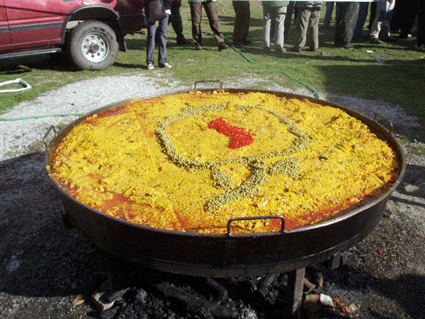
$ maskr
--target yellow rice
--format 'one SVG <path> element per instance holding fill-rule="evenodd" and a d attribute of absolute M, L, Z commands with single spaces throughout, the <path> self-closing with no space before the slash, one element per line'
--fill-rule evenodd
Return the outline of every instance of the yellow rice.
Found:
<path fill-rule="evenodd" d="M 74 128 L 63 140 L 57 149 L 51 170 L 54 176 L 69 193 L 83 203 L 107 214 L 139 224 L 164 229 L 208 233 L 224 233 L 229 218 L 278 215 L 285 217 L 287 229 L 316 223 L 361 205 L 368 199 L 376 197 L 390 187 L 397 177 L 398 164 L 396 155 L 390 146 L 374 134 L 366 124 L 335 107 L 319 105 L 308 100 L 286 99 L 271 94 L 257 93 L 193 92 L 131 102 L 127 105 L 92 116 Z M 208 128 L 208 122 L 221 117 L 231 125 L 243 128 L 254 136 L 254 144 L 237 149 L 229 149 L 229 137 Z M 279 223 L 273 219 L 236 222 L 234 232 L 262 232 L 279 230 Z"/>

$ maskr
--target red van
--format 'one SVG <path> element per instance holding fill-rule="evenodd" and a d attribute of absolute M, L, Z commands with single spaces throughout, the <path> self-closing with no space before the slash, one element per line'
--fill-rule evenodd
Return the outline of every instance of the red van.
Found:
<path fill-rule="evenodd" d="M 0 0 L 0 59 L 66 51 L 77 66 L 82 69 L 91 70 L 103 70 L 109 68 L 115 61 L 118 55 L 118 51 L 126 51 L 126 46 L 124 38 L 125 34 L 133 34 L 144 27 L 144 5 L 143 0 Z"/>

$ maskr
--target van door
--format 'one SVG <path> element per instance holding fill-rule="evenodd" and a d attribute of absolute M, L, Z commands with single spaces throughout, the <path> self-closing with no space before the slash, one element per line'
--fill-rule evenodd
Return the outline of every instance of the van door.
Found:
<path fill-rule="evenodd" d="M 4 0 L 0 0 L 0 50 L 1 50 L 10 44 L 11 40 L 10 37 L 10 33 L 9 29 L 8 20 L 5 7 L 4 4 Z"/>

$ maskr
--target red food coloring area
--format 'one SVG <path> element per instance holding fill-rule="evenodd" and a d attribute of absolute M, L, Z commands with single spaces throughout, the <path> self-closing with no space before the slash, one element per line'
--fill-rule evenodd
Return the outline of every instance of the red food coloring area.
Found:
<path fill-rule="evenodd" d="M 223 134 L 229 137 L 231 141 L 230 142 L 230 148 L 235 149 L 247 146 L 253 143 L 253 134 L 247 132 L 244 128 L 240 128 L 235 126 L 232 126 L 225 122 L 223 118 L 219 118 L 212 121 L 208 125 L 209 129 L 214 129 L 218 132 Z"/>

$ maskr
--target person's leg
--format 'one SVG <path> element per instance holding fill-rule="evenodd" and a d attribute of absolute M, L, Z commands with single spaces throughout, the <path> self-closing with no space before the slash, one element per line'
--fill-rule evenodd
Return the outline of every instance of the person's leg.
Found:
<path fill-rule="evenodd" d="M 235 13 L 234 27 L 233 34 L 233 42 L 242 44 L 246 42 L 248 37 L 250 22 L 250 6 L 249 1 L 233 1 L 232 3 Z"/>
<path fill-rule="evenodd" d="M 196 45 L 202 45 L 202 36 L 201 27 L 202 7 L 202 3 L 200 2 L 191 2 L 189 3 L 190 7 L 191 16 L 192 28 L 192 37 L 195 44 Z"/>
<path fill-rule="evenodd" d="M 418 28 L 417 41 L 416 48 L 420 50 L 425 51 L 425 0 L 419 0 L 418 17 Z"/>
<path fill-rule="evenodd" d="M 401 10 L 400 15 L 400 29 L 401 27 L 400 39 L 408 39 L 410 34 L 417 14 L 418 6 L 418 0 L 403 0 L 400 9 Z"/>
<path fill-rule="evenodd" d="M 349 45 L 351 41 L 353 36 L 354 29 L 357 21 L 359 6 L 359 2 L 340 2 L 336 5 L 340 7 L 337 11 L 337 16 L 335 38 L 335 46 L 344 46 Z"/>
<path fill-rule="evenodd" d="M 154 65 L 154 58 L 155 44 L 156 26 L 155 22 L 149 22 L 147 25 L 147 45 L 146 47 L 147 57 L 146 61 L 148 65 L 150 64 Z"/>
<path fill-rule="evenodd" d="M 377 43 L 380 42 L 379 38 L 379 34 L 381 30 L 381 27 L 385 12 L 386 8 L 386 6 L 385 2 L 377 2 L 375 18 L 371 26 L 370 31 L 370 40 Z"/>
<path fill-rule="evenodd" d="M 219 45 L 225 41 L 222 31 L 220 30 L 218 14 L 218 9 L 215 1 L 209 1 L 207 2 L 203 2 L 202 5 L 204 6 L 206 13 L 208 17 L 210 27 L 213 33 L 218 45 Z"/>
<path fill-rule="evenodd" d="M 274 12 L 275 30 L 276 40 L 275 44 L 277 52 L 278 53 L 280 53 L 284 51 L 284 23 L 286 15 L 287 10 L 287 6 L 284 6 L 280 7 L 274 7 Z"/>
<path fill-rule="evenodd" d="M 299 8 L 298 10 L 297 23 L 299 34 L 298 40 L 297 40 L 295 48 L 300 49 L 301 49 L 305 46 L 306 42 L 307 31 L 309 22 L 310 14 L 310 10 L 306 8 Z"/>
<path fill-rule="evenodd" d="M 168 63 L 167 44 L 167 39 L 168 19 L 168 15 L 167 17 L 159 21 L 159 25 L 157 31 L 158 33 L 159 31 L 159 44 L 158 42 L 159 47 L 159 51 L 158 62 L 159 66 L 163 66 L 164 64 Z"/>
<path fill-rule="evenodd" d="M 309 27 L 311 31 L 311 47 L 310 45 L 311 50 L 316 51 L 319 47 L 319 25 L 321 9 L 315 9 L 313 11 L 312 9 L 309 19 Z"/>
<path fill-rule="evenodd" d="M 263 49 L 267 51 L 270 50 L 271 42 L 271 32 L 272 16 L 271 7 L 267 6 L 263 6 Z"/>
<path fill-rule="evenodd" d="M 176 37 L 178 44 L 179 42 L 183 43 L 185 42 L 185 38 L 183 34 L 183 29 L 182 20 L 179 7 L 172 7 L 171 10 L 171 14 L 169 17 L 169 22 L 172 26 L 174 31 L 176 33 Z"/>
<path fill-rule="evenodd" d="M 363 31 L 367 16 L 369 7 L 369 2 L 362 2 L 361 4 L 360 2 L 359 12 L 356 24 L 353 35 L 353 39 L 359 40 L 362 39 L 363 35 Z"/>
<path fill-rule="evenodd" d="M 329 28 L 332 20 L 332 15 L 335 4 L 335 2 L 329 2 L 331 1 L 327 2 L 326 3 L 326 11 L 324 19 L 324 26 L 325 28 Z"/>

